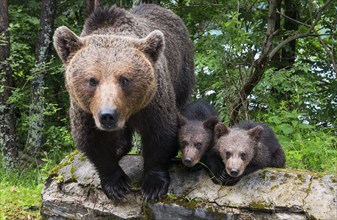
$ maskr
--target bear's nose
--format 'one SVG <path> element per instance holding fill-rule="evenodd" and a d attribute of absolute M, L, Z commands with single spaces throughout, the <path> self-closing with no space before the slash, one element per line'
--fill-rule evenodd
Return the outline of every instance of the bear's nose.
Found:
<path fill-rule="evenodd" d="M 192 167 L 193 165 L 193 161 L 191 157 L 186 157 L 183 161 L 184 165 L 188 167 Z"/>
<path fill-rule="evenodd" d="M 235 169 L 233 169 L 230 171 L 230 175 L 233 177 L 237 177 L 239 173 L 239 170 Z"/>
<path fill-rule="evenodd" d="M 117 113 L 116 109 L 102 109 L 99 113 L 99 120 L 103 128 L 108 129 L 110 129 L 115 127 L 118 120 L 118 111 Z"/>

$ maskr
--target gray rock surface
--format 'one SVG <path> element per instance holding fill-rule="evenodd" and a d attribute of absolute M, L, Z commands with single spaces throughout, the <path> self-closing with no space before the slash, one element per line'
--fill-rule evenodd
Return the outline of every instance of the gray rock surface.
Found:
<path fill-rule="evenodd" d="M 123 201 L 115 202 L 108 199 L 101 190 L 97 173 L 88 160 L 82 154 L 77 153 L 64 160 L 45 183 L 42 195 L 42 206 L 41 213 L 44 219 L 270 219 L 283 220 L 290 219 L 294 220 L 311 219 L 337 219 L 337 176 L 330 175 L 322 176 L 317 174 L 286 169 L 267 169 L 258 171 L 247 176 L 234 186 L 223 186 L 214 184 L 204 170 L 190 171 L 182 165 L 179 161 L 175 162 L 170 170 L 171 182 L 168 197 L 156 202 L 144 203 L 140 194 L 140 185 L 143 163 L 141 156 L 131 155 L 126 156 L 120 161 L 120 165 L 133 181 L 133 189 Z"/>

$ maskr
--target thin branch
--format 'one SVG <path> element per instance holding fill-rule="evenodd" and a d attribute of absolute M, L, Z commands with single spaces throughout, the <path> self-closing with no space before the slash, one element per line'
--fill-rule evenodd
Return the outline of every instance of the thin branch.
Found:
<path fill-rule="evenodd" d="M 321 17 L 321 15 L 323 11 L 332 1 L 333 0 L 328 0 L 317 12 L 317 14 L 314 22 L 309 26 L 307 31 L 305 33 L 301 34 L 297 34 L 293 36 L 290 36 L 286 39 L 277 45 L 269 54 L 269 58 L 271 58 L 283 47 L 288 43 L 294 40 L 301 38 L 306 37 L 310 35 L 312 31 L 319 21 Z"/>
<path fill-rule="evenodd" d="M 293 22 L 304 26 L 309 28 L 310 26 L 309 24 L 302 22 L 298 20 L 292 18 L 282 13 L 278 10 L 277 9 L 277 14 L 278 14 L 287 19 L 293 21 Z"/>
<path fill-rule="evenodd" d="M 335 73 L 337 74 L 337 64 L 335 60 L 332 52 L 324 42 L 320 36 L 322 36 L 314 28 L 317 24 L 321 16 L 322 11 L 333 1 L 329 0 L 320 8 L 318 12 L 314 23 L 310 25 L 297 20 L 290 17 L 282 13 L 277 10 L 278 15 L 279 14 L 283 17 L 294 22 L 295 23 L 305 26 L 305 27 L 309 28 L 306 33 L 293 36 L 288 39 L 285 40 L 284 44 L 280 43 L 280 47 L 289 42 L 298 38 L 301 38 L 309 36 L 313 36 L 317 37 L 322 46 L 330 58 L 330 61 L 333 67 Z M 272 51 L 270 54 L 271 58 L 276 52 Z M 314 35 L 310 34 L 312 30 L 316 34 Z M 274 50 L 278 49 L 277 46 Z"/>
<path fill-rule="evenodd" d="M 231 113 L 230 124 L 234 124 L 237 123 L 240 110 L 243 104 L 247 99 L 248 95 L 250 94 L 253 89 L 261 79 L 263 75 L 264 70 L 269 59 L 268 54 L 272 45 L 272 41 L 274 36 L 279 32 L 275 30 L 275 20 L 276 14 L 277 4 L 276 0 L 270 0 L 270 4 L 268 12 L 268 22 L 267 29 L 264 42 L 263 43 L 261 56 L 258 60 L 254 62 L 254 68 L 251 68 L 251 73 L 249 78 L 239 93 L 237 98 L 233 104 L 233 109 Z"/>

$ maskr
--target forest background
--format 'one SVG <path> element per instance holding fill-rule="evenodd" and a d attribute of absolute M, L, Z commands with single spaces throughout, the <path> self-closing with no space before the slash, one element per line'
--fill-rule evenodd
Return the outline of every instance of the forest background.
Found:
<path fill-rule="evenodd" d="M 96 2 L 102 5 L 115 5 L 127 9 L 138 3 L 155 3 L 171 10 L 181 17 L 187 26 L 195 46 L 195 72 L 197 77 L 194 98 L 207 100 L 214 105 L 227 125 L 232 125 L 239 121 L 248 120 L 266 122 L 272 127 L 285 151 L 287 159 L 287 168 L 300 169 L 326 174 L 336 174 L 337 156 L 337 8 L 337 2 L 332 0 L 211 0 L 207 1 L 197 0 L 117 0 L 71 0 L 26 0 L 0 0 L 0 145 L 1 151 L 0 162 L 0 219 L 39 219 L 40 197 L 43 184 L 50 170 L 75 148 L 70 134 L 68 109 L 69 99 L 64 84 L 64 69 L 53 48 L 51 38 L 56 27 L 66 25 L 79 35 L 85 20 L 92 11 Z M 134 139 L 135 147 L 140 145 L 137 135 Z M 140 152 L 137 147 L 132 152 Z"/>

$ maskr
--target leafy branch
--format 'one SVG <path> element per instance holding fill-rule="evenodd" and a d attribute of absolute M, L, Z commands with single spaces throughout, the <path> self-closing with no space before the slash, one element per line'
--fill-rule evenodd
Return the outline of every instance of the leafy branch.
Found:
<path fill-rule="evenodd" d="M 250 70 L 250 76 L 243 86 L 238 95 L 232 106 L 233 106 L 230 118 L 230 123 L 233 124 L 237 123 L 240 110 L 244 103 L 246 102 L 247 98 L 255 87 L 260 81 L 263 76 L 266 67 L 268 63 L 273 57 L 277 52 L 290 42 L 297 39 L 307 37 L 313 33 L 311 32 L 317 33 L 314 28 L 317 24 L 321 18 L 322 13 L 328 6 L 333 0 L 328 0 L 322 7 L 317 10 L 315 19 L 310 26 L 299 21 L 298 23 L 307 27 L 307 31 L 303 33 L 298 33 L 290 36 L 281 42 L 273 48 L 272 47 L 273 40 L 275 35 L 280 31 L 275 29 L 275 22 L 277 11 L 277 0 L 270 0 L 269 3 L 267 28 L 262 48 L 260 57 L 253 64 Z M 328 54 L 333 58 L 331 52 Z M 334 70 L 335 69 L 336 65 L 334 65 Z"/>

